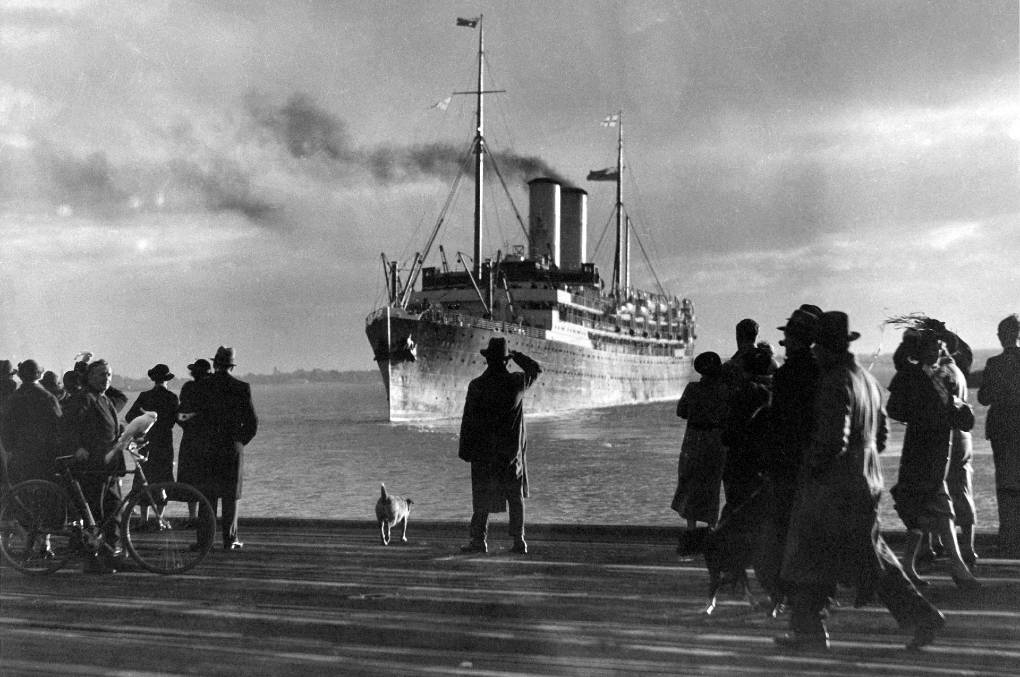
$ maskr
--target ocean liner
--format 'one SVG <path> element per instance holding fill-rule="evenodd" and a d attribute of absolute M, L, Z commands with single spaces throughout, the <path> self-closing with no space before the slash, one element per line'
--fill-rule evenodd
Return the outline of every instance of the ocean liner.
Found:
<path fill-rule="evenodd" d="M 458 254 L 459 270 L 451 269 L 440 245 L 441 267 L 425 267 L 444 219 L 441 215 L 424 247 L 405 271 L 382 254 L 388 302 L 366 317 L 366 331 L 387 394 L 389 419 L 397 423 L 459 417 L 469 381 L 484 370 L 485 362 L 479 351 L 495 336 L 506 337 L 511 350 L 521 351 L 539 362 L 544 372 L 530 392 L 526 407 L 530 415 L 674 399 L 680 395 L 691 376 L 695 334 L 693 303 L 664 292 L 644 292 L 630 287 L 630 222 L 625 215 L 622 191 L 623 157 L 623 113 L 608 116 L 602 125 L 617 128 L 616 167 L 589 173 L 588 180 L 616 183 L 615 250 L 611 282 L 604 281 L 594 263 L 588 261 L 587 192 L 552 178 L 538 177 L 528 182 L 529 207 L 526 244 L 483 259 L 483 183 L 486 158 L 498 169 L 498 157 L 490 157 L 484 134 L 483 82 L 484 37 L 480 18 L 457 20 L 458 25 L 478 28 L 478 82 L 474 92 L 458 92 L 476 96 L 476 129 L 471 150 L 474 161 L 474 227 L 473 260 Z"/>

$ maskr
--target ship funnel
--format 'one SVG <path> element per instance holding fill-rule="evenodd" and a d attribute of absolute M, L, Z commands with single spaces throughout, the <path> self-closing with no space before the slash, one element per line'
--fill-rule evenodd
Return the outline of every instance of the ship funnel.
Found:
<path fill-rule="evenodd" d="M 574 187 L 566 187 L 561 189 L 561 213 L 560 250 L 561 267 L 565 270 L 581 270 L 581 264 L 587 260 L 587 192 L 582 189 Z"/>
<path fill-rule="evenodd" d="M 559 268 L 561 259 L 560 239 L 561 219 L 561 185 L 552 179 L 538 178 L 529 182 L 529 235 L 530 239 L 529 258 L 536 259 L 546 257 Z"/>

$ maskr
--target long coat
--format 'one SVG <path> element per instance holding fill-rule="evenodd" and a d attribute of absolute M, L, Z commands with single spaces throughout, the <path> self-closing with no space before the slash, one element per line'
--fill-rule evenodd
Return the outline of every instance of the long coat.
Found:
<path fill-rule="evenodd" d="M 858 598 L 869 598 L 878 580 L 888 568 L 900 565 L 879 534 L 878 506 L 884 484 L 878 455 L 885 448 L 888 430 L 880 389 L 875 379 L 858 365 L 853 355 L 847 353 L 835 364 L 823 369 L 819 385 L 812 440 L 805 456 L 797 502 L 792 513 L 782 571 L 783 578 L 797 584 L 829 585 L 836 582 L 858 588 Z"/>
<path fill-rule="evenodd" d="M 178 450 L 177 471 L 176 481 L 192 485 L 199 483 L 202 478 L 202 469 L 199 462 L 201 443 L 198 430 L 198 422 L 193 420 L 182 420 L 178 418 L 177 423 L 181 426 L 182 432 Z M 194 390 L 198 380 L 185 382 L 182 387 L 180 392 L 178 413 L 188 414 L 194 412 Z"/>
<path fill-rule="evenodd" d="M 195 415 L 194 420 L 197 438 L 196 451 L 196 463 L 197 479 L 193 485 L 209 498 L 222 497 L 241 498 L 243 483 L 243 449 L 257 433 L 258 421 L 251 398 L 250 386 L 225 372 L 217 372 L 196 383 L 192 401 Z"/>
<path fill-rule="evenodd" d="M 729 385 L 723 376 L 705 376 L 699 381 L 687 385 L 678 402 L 676 412 L 678 416 L 687 420 L 686 428 L 678 464 L 678 480 L 671 506 L 684 519 L 702 521 L 713 527 L 719 518 L 721 480 L 726 458 L 726 450 L 722 442 L 722 425 L 728 414 L 727 403 L 729 392 Z"/>
<path fill-rule="evenodd" d="M 173 481 L 174 448 L 173 443 L 173 427 L 179 405 L 178 396 L 163 387 L 155 387 L 139 394 L 125 416 L 125 420 L 129 422 L 145 411 L 156 412 L 157 418 L 147 436 L 149 443 L 144 451 L 148 454 L 148 460 L 143 466 L 147 480 L 151 483 Z"/>
<path fill-rule="evenodd" d="M 952 427 L 949 403 L 943 401 L 928 375 L 916 364 L 909 364 L 896 372 L 889 386 L 890 395 L 886 406 L 889 416 L 906 424 L 897 483 L 891 490 L 899 514 L 908 528 L 922 528 L 921 518 L 940 516 L 955 518 L 946 480 L 948 471 L 952 440 Z M 950 395 L 957 394 L 960 386 L 956 381 L 956 371 L 946 371 L 944 381 Z"/>
<path fill-rule="evenodd" d="M 995 468 L 996 489 L 1020 493 L 1020 347 L 1009 347 L 999 355 L 989 357 L 985 365 L 982 382 L 977 395 L 979 403 L 989 406 L 986 421 L 986 437 L 991 441 Z"/>
<path fill-rule="evenodd" d="M 25 383 L 11 395 L 2 414 L 0 434 L 4 448 L 10 456 L 8 463 L 9 480 L 13 484 L 30 479 L 49 479 L 55 470 L 53 466 L 54 458 L 60 454 L 59 448 L 61 409 L 57 399 L 37 383 Z"/>
<path fill-rule="evenodd" d="M 529 496 L 526 456 L 527 437 L 523 407 L 524 392 L 536 381 L 541 369 L 537 362 L 519 353 L 514 353 L 514 359 L 524 371 L 511 373 L 504 366 L 490 365 L 483 374 L 470 382 L 465 402 L 460 433 L 459 458 L 471 462 L 472 494 L 473 510 L 477 512 L 506 512 L 507 486 L 520 486 L 524 498 Z"/>

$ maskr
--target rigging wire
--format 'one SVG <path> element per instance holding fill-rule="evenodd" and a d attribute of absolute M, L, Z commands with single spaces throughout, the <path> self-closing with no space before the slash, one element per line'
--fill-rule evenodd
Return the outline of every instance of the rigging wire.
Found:
<path fill-rule="evenodd" d="M 491 153 L 487 153 L 492 161 L 492 166 L 507 197 L 516 219 L 521 228 L 525 238 L 525 243 L 530 243 L 530 236 L 522 217 L 515 203 L 494 155 Z"/>
<path fill-rule="evenodd" d="M 659 293 L 663 295 L 667 295 L 653 264 L 647 250 L 644 245 L 637 228 L 631 228 L 636 240 L 637 240 L 646 264 L 658 288 Z M 640 190 L 637 184 L 637 181 L 630 166 L 626 166 L 625 168 L 636 196 L 636 202 L 640 203 Z M 650 229 L 648 232 L 650 238 L 653 235 Z M 633 225 L 637 221 L 631 221 Z"/>
<path fill-rule="evenodd" d="M 667 296 L 662 284 L 651 262 L 646 249 L 637 229 L 632 227 L 631 231 L 638 243 L 646 263 L 656 283 L 659 293 L 664 296 Z"/>

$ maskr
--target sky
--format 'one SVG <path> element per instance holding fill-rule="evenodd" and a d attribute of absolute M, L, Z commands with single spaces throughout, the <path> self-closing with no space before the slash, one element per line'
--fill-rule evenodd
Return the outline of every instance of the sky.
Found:
<path fill-rule="evenodd" d="M 996 348 L 995 325 L 1020 308 L 1020 50 L 1017 1 L 819 0 L 396 2 L 6 0 L 0 12 L 0 358 L 36 359 L 55 372 L 70 368 L 75 354 L 86 349 L 111 361 L 115 373 L 139 377 L 157 361 L 186 376 L 186 364 L 225 345 L 235 347 L 239 373 L 302 369 L 374 369 L 363 319 L 384 301 L 382 254 L 406 267 L 438 217 L 473 133 L 473 97 L 451 94 L 474 89 L 477 30 L 456 26 L 456 17 L 485 17 L 486 88 L 506 90 L 487 97 L 485 133 L 519 211 L 527 218 L 526 180 L 553 175 L 589 191 L 590 256 L 610 275 L 612 183 L 585 183 L 586 173 L 615 163 L 615 130 L 598 125 L 608 113 L 624 112 L 626 203 L 637 232 L 632 282 L 693 300 L 699 324 L 697 351 L 733 352 L 733 326 L 744 316 L 758 320 L 764 340 L 779 341 L 777 327 L 803 302 L 848 312 L 858 352 L 892 351 L 899 333 L 882 320 L 916 311 L 939 318 L 976 348 Z M 452 262 L 458 250 L 470 254 L 471 187 L 463 183 L 439 238 Z M 487 187 L 487 255 L 524 243 L 522 230 Z"/>

